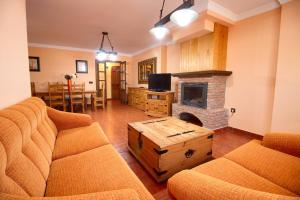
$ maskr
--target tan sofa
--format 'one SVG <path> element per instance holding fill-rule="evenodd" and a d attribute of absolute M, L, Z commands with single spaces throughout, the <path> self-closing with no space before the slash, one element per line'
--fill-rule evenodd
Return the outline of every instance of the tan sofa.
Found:
<path fill-rule="evenodd" d="M 267 134 L 264 138 L 262 142 L 254 140 L 240 147 L 221 158 L 206 163 L 190 170 L 185 170 L 173 176 L 168 182 L 168 191 L 174 198 L 179 200 L 184 199 L 189 199 L 198 200 L 203 199 L 207 200 L 214 199 L 241 199 L 245 200 L 262 199 L 284 199 L 289 200 L 296 199 L 300 199 L 300 134 Z"/>
<path fill-rule="evenodd" d="M 153 198 L 140 181 L 131 170 L 109 142 L 103 133 L 100 127 L 97 123 L 92 123 L 92 119 L 88 115 L 68 113 L 54 110 L 46 107 L 43 101 L 37 98 L 31 98 L 21 103 L 0 111 L 0 199 L 17 200 L 25 200 L 29 199 L 40 200 L 100 200 L 104 199 L 113 200 L 122 200 L 126 199 L 135 200 L 153 200 Z"/>

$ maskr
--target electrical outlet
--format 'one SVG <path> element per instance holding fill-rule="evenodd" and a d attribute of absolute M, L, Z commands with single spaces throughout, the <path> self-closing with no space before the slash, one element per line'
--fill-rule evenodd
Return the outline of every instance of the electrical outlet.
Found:
<path fill-rule="evenodd" d="M 231 113 L 236 113 L 236 108 L 231 108 Z"/>

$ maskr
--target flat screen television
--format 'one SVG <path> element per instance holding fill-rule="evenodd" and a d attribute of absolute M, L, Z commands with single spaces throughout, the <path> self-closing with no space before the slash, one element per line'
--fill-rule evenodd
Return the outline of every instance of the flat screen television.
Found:
<path fill-rule="evenodd" d="M 149 75 L 148 84 L 148 89 L 154 91 L 162 92 L 163 91 L 170 91 L 171 89 L 171 74 L 169 73 L 162 73 L 158 74 L 151 74 Z"/>

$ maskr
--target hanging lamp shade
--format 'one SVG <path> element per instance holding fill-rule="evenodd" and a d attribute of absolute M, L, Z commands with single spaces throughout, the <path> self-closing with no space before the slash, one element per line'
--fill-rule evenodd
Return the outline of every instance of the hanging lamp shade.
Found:
<path fill-rule="evenodd" d="M 181 9 L 176 11 L 172 14 L 170 18 L 172 22 L 181 27 L 183 27 L 187 26 L 196 20 L 198 17 L 199 16 L 197 12 L 191 9 L 184 8 L 186 9 Z"/>
<path fill-rule="evenodd" d="M 99 49 L 96 54 L 96 59 L 99 61 L 105 61 L 107 58 L 107 54 L 103 49 Z"/>
<path fill-rule="evenodd" d="M 169 35 L 170 30 L 163 26 L 157 26 L 153 28 L 150 30 L 150 33 L 154 35 L 156 39 L 160 40 L 164 38 L 168 33 Z"/>
<path fill-rule="evenodd" d="M 111 61 L 116 61 L 118 57 L 116 52 L 113 52 L 113 51 L 108 54 L 108 59 Z"/>
<path fill-rule="evenodd" d="M 99 61 L 104 61 L 108 60 L 112 61 L 116 61 L 118 57 L 117 56 L 118 54 L 115 50 L 114 52 L 114 47 L 113 47 L 109 37 L 108 34 L 108 32 L 102 32 L 102 38 L 101 45 L 99 49 L 96 53 L 96 59 Z M 104 46 L 104 41 L 105 37 L 106 37 L 108 41 L 111 48 L 111 51 L 108 51 L 104 50 L 103 44 Z"/>

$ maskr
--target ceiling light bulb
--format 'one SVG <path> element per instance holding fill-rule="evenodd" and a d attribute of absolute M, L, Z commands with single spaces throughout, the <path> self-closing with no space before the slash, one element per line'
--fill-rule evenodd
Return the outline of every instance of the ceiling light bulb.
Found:
<path fill-rule="evenodd" d="M 104 50 L 100 49 L 97 53 L 96 55 L 96 59 L 99 61 L 105 61 L 107 58 L 107 54 Z"/>
<path fill-rule="evenodd" d="M 163 39 L 169 32 L 169 31 L 166 27 L 160 26 L 159 26 L 152 28 L 150 31 L 151 35 L 152 34 L 159 40 Z"/>
<path fill-rule="evenodd" d="M 197 12 L 191 9 L 180 9 L 182 10 L 178 10 L 173 13 L 170 18 L 172 22 L 178 25 L 179 26 L 183 27 L 187 26 L 197 19 L 199 15 L 198 14 Z"/>
<path fill-rule="evenodd" d="M 115 52 L 110 52 L 108 56 L 110 61 L 116 61 L 118 57 L 117 58 L 117 53 Z"/>

